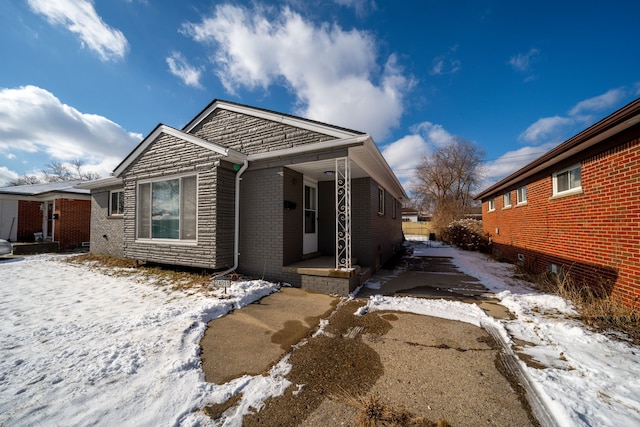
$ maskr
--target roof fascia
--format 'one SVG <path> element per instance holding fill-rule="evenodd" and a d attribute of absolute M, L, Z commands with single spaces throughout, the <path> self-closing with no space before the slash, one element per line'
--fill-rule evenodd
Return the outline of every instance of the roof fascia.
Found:
<path fill-rule="evenodd" d="M 361 145 L 370 137 L 367 135 L 359 135 L 346 138 L 307 144 L 291 148 L 249 155 L 246 160 L 255 161 L 264 160 L 295 155 L 312 151 L 317 151 L 341 147 L 347 147 L 351 145 Z"/>
<path fill-rule="evenodd" d="M 163 124 L 159 124 L 142 142 L 117 166 L 112 175 L 118 177 L 134 160 L 138 158 L 151 143 L 161 134 L 166 134 L 197 145 L 227 157 L 231 160 L 241 162 L 246 159 L 247 156 L 237 151 L 197 137 Z"/>
<path fill-rule="evenodd" d="M 305 119 L 247 106 L 218 100 L 215 100 L 196 117 L 183 128 L 183 132 L 190 132 L 216 109 L 222 109 L 272 121 L 323 134 L 339 138 L 346 138 L 357 135 L 363 135 L 360 133 L 338 128 L 312 121 Z"/>
<path fill-rule="evenodd" d="M 116 186 L 122 186 L 123 182 L 122 178 L 114 177 L 109 177 L 96 180 L 84 182 L 77 185 L 74 188 L 91 190 L 101 188 Z"/>
<path fill-rule="evenodd" d="M 640 122 L 640 98 L 631 103 L 571 138 L 527 165 L 476 195 L 474 200 L 483 199 L 500 193 L 508 188 L 516 186 L 520 182 L 551 167 L 623 131 Z"/>
<path fill-rule="evenodd" d="M 365 142 L 364 146 L 375 162 L 377 164 L 375 170 L 368 170 L 367 165 L 359 164 L 363 169 L 378 182 L 383 183 L 388 187 L 387 190 L 391 192 L 398 199 L 407 199 L 409 198 L 400 182 L 375 143 L 372 138 L 369 137 Z"/>

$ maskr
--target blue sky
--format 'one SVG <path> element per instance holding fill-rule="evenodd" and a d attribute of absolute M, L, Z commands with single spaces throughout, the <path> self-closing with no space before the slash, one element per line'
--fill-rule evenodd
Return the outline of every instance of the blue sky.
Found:
<path fill-rule="evenodd" d="M 223 99 L 301 116 L 370 133 L 406 188 L 419 159 L 454 136 L 474 141 L 486 151 L 486 185 L 491 184 L 624 105 L 640 96 L 640 34 L 637 29 L 640 1 L 470 1 L 294 0 L 273 2 L 255 1 L 68 0 L 0 0 L 0 143 L 0 186 L 21 174 L 37 174 L 51 161 L 65 163 L 77 158 L 85 162 L 85 169 L 105 176 L 160 122 L 180 129 L 213 99 Z"/>

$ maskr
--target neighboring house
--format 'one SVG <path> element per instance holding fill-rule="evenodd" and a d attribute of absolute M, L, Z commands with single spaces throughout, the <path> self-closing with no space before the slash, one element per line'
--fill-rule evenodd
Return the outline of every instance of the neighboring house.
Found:
<path fill-rule="evenodd" d="M 546 271 L 569 275 L 574 282 L 581 285 L 603 285 L 629 305 L 639 305 L 640 285 L 640 98 L 573 137 L 523 168 L 480 193 L 475 199 L 482 199 L 484 231 L 491 237 L 495 251 L 501 256 L 523 264 L 536 271 Z"/>
<path fill-rule="evenodd" d="M 39 240 L 57 243 L 59 250 L 72 250 L 87 244 L 90 239 L 91 198 L 88 190 L 73 188 L 82 181 L 76 180 L 40 184 L 4 187 L 0 189 L 0 238 L 14 242 L 32 242 Z"/>
<path fill-rule="evenodd" d="M 363 133 L 271 111 L 225 101 L 214 100 L 181 130 L 160 124 L 115 168 L 112 177 L 80 185 L 92 193 L 92 228 L 91 251 L 148 262 L 230 271 L 321 291 L 346 295 L 355 289 L 365 275 L 379 268 L 402 246 L 401 205 L 407 196 L 370 136 Z"/>

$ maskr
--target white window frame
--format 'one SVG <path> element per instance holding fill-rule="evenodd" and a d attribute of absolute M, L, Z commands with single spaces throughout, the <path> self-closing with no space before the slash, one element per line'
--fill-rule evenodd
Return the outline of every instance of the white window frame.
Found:
<path fill-rule="evenodd" d="M 385 213 L 385 192 L 384 188 L 380 187 L 378 187 L 378 214 L 380 215 L 384 215 Z"/>
<path fill-rule="evenodd" d="M 136 231 L 136 240 L 147 242 L 164 243 L 193 245 L 197 244 L 198 238 L 198 226 L 199 222 L 198 211 L 198 200 L 199 178 L 197 174 L 190 173 L 178 175 L 166 176 L 158 178 L 138 181 L 136 185 L 136 213 L 135 217 Z M 169 181 L 178 179 L 180 181 L 179 200 L 180 205 L 179 218 L 179 233 L 182 234 L 183 209 L 182 209 L 184 201 L 182 188 L 183 188 L 183 178 L 195 178 L 195 237 L 192 239 L 187 239 L 180 235 L 179 238 L 157 237 L 152 237 L 152 219 L 150 215 L 150 224 L 149 237 L 139 237 L 139 222 L 141 209 L 140 190 L 140 186 L 150 184 L 149 195 L 152 199 L 152 187 L 154 183 Z M 152 208 L 150 200 L 149 207 Z"/>
<path fill-rule="evenodd" d="M 122 217 L 124 213 L 124 189 L 120 189 L 118 190 L 114 190 L 109 192 L 108 215 L 109 216 L 118 217 Z M 114 194 L 119 194 L 120 192 L 122 195 L 122 201 L 119 196 L 117 199 L 119 206 L 114 210 L 113 202 L 113 198 Z M 122 203 L 122 205 L 119 204 Z"/>
<path fill-rule="evenodd" d="M 523 205 L 527 203 L 527 188 L 526 186 L 522 186 L 517 189 L 516 193 L 517 197 L 517 205 Z"/>
<path fill-rule="evenodd" d="M 581 164 L 577 164 L 570 167 L 564 169 L 557 172 L 553 173 L 553 197 L 562 196 L 574 194 L 582 192 L 581 177 Z M 558 191 L 558 177 L 566 173 L 569 179 L 568 185 L 571 186 L 571 173 L 576 170 L 578 170 L 580 174 L 580 185 L 574 187 L 570 187 L 566 190 Z"/>
<path fill-rule="evenodd" d="M 510 208 L 512 205 L 511 197 L 511 193 L 510 191 L 508 192 L 503 194 L 503 209 Z"/>
<path fill-rule="evenodd" d="M 495 197 L 488 200 L 488 212 L 491 212 L 495 211 Z"/>

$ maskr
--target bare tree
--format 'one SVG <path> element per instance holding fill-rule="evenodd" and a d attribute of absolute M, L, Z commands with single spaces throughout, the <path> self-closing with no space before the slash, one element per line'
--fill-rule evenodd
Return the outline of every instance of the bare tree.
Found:
<path fill-rule="evenodd" d="M 452 221 L 462 218 L 473 202 L 472 194 L 476 189 L 482 177 L 482 159 L 485 153 L 481 148 L 472 142 L 461 138 L 454 138 L 448 143 L 440 147 L 428 156 L 423 157 L 416 171 L 416 181 L 411 190 L 416 195 L 422 199 L 424 208 L 432 213 L 432 219 L 435 230 L 439 233 Z"/>
<path fill-rule="evenodd" d="M 52 161 L 46 165 L 46 169 L 42 169 L 44 174 L 46 182 L 57 182 L 73 180 L 77 179 L 86 181 L 87 180 L 92 180 L 100 178 L 98 174 L 91 172 L 85 172 L 81 169 L 85 162 L 79 159 L 75 159 L 70 162 L 71 168 L 68 166 L 59 162 Z"/>
<path fill-rule="evenodd" d="M 41 183 L 40 179 L 37 177 L 38 176 L 25 174 L 18 177 L 9 181 L 7 185 L 8 186 L 13 186 L 28 185 L 37 184 Z"/>

